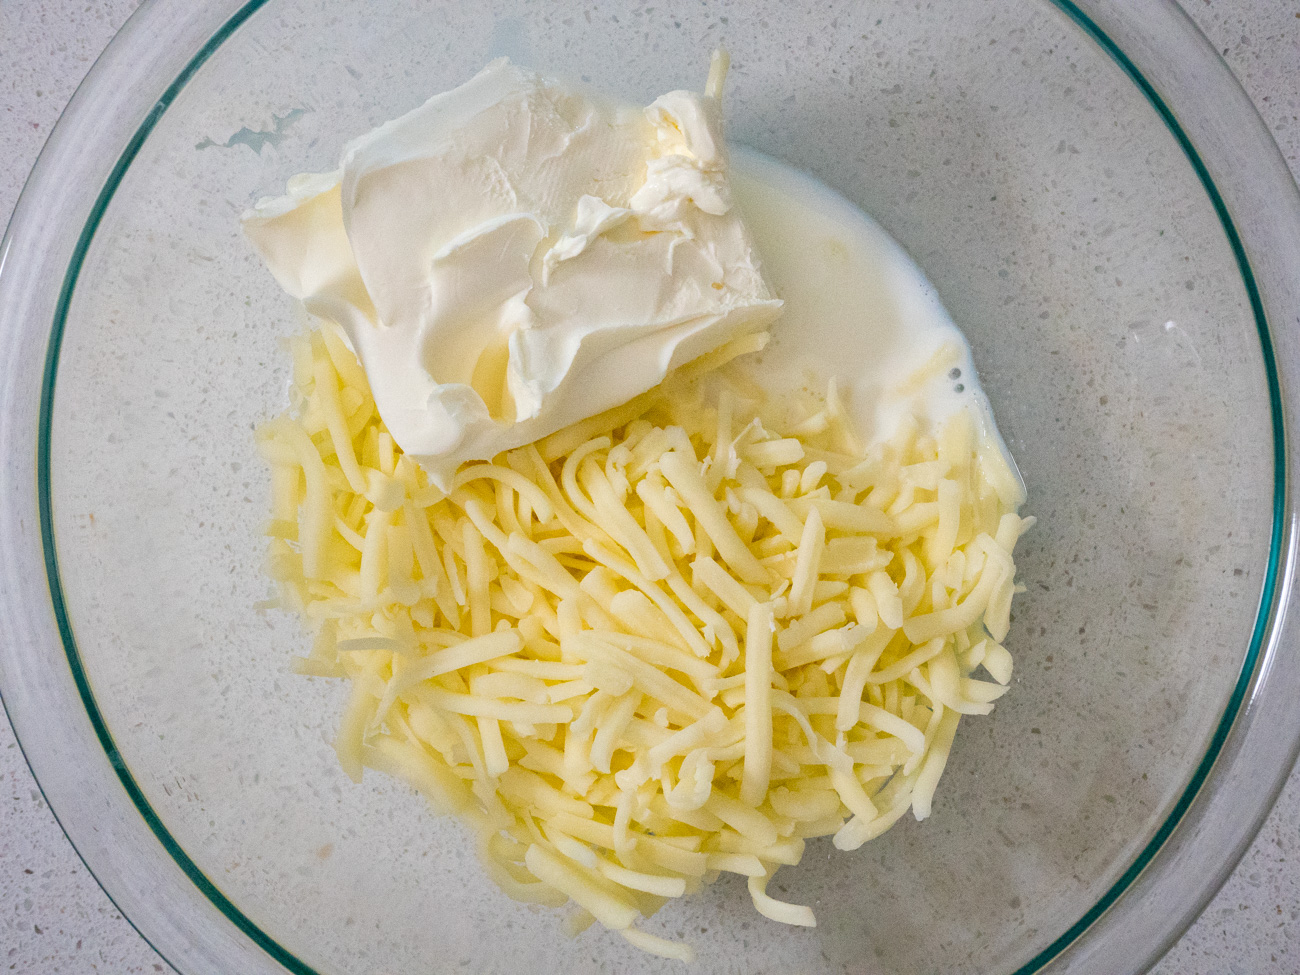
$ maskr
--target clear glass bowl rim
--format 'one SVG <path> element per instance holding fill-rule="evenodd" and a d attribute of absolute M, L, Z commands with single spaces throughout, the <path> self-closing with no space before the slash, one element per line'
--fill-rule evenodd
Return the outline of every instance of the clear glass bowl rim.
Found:
<path fill-rule="evenodd" d="M 0 246 L 0 339 L 6 348 L 0 391 L 5 409 L 0 417 L 0 488 L 12 503 L 0 519 L 0 550 L 5 553 L 0 611 L 18 637 L 0 648 L 0 693 L 29 764 L 62 827 L 96 879 L 140 933 L 180 970 L 220 970 L 237 957 L 259 957 L 297 975 L 316 973 L 262 930 L 219 891 L 165 829 L 118 752 L 86 681 L 63 600 L 51 519 L 49 483 L 52 409 L 61 337 L 85 254 L 117 186 L 155 124 L 211 55 L 269 0 L 223 0 L 198 13 L 177 0 L 146 0 L 84 80 L 39 158 Z M 1269 326 L 1300 321 L 1297 286 L 1286 281 L 1285 266 L 1300 267 L 1300 196 L 1264 124 L 1225 64 L 1173 0 L 1047 0 L 1095 42 L 1131 80 L 1172 134 L 1198 176 L 1232 248 L 1258 329 L 1273 424 L 1274 491 L 1270 548 L 1255 626 L 1234 688 L 1206 752 L 1165 821 L 1123 874 L 1091 909 L 1014 975 L 1044 972 L 1140 972 L 1166 950 L 1212 897 L 1258 830 L 1300 749 L 1300 716 L 1285 707 L 1300 689 L 1290 616 L 1296 558 L 1293 492 L 1297 446 L 1291 406 L 1283 394 L 1300 379 L 1300 354 L 1292 329 Z M 23 682 L 24 652 L 58 656 L 57 641 L 66 657 L 66 681 L 86 712 L 80 740 L 97 742 L 102 774 L 116 778 L 117 790 L 140 819 L 117 824 L 138 842 L 151 840 L 210 906 L 160 926 L 150 920 L 169 911 L 128 886 L 120 865 L 97 843 L 69 788 L 67 762 L 38 727 L 45 714 Z M 80 229 L 71 245 L 34 232 L 34 215 L 41 211 L 76 214 Z M 112 119 L 89 143 L 77 144 L 114 79 L 125 82 Z M 113 161 L 88 193 L 58 193 L 54 176 L 77 167 L 94 177 L 105 158 Z M 159 64 L 137 58 L 131 79 L 132 46 L 149 37 L 172 40 Z M 22 375 L 15 346 L 33 351 L 43 346 L 41 375 Z M 38 296 L 41 266 L 62 266 L 58 291 Z M 219 925 L 183 947 L 176 933 Z M 42 301 L 52 308 L 45 316 L 19 316 Z M 1228 140 L 1221 131 L 1228 108 L 1237 112 Z M 1206 104 L 1222 115 L 1206 119 Z M 171 78 L 160 94 L 158 78 Z"/>

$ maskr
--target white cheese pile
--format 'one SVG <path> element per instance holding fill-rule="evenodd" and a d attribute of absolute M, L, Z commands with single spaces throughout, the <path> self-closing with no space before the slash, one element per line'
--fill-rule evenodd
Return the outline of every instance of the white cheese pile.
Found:
<path fill-rule="evenodd" d="M 719 105 L 726 57 L 716 55 L 707 94 L 672 91 L 645 108 L 623 105 L 497 59 L 467 82 L 346 145 L 338 171 L 291 179 L 286 197 L 262 200 L 242 219 L 246 234 L 283 288 L 316 315 L 342 325 L 369 378 L 380 413 L 397 444 L 445 488 L 462 462 L 493 457 L 614 406 L 658 384 L 668 372 L 741 335 L 765 329 L 782 307 L 763 277 L 754 243 L 732 202 Z"/>
<path fill-rule="evenodd" d="M 962 715 L 988 713 L 1009 683 L 1013 662 L 1003 645 L 1015 586 L 1012 548 L 1032 520 L 1017 516 L 1023 492 L 997 444 L 977 439 L 969 412 L 958 412 L 932 437 L 910 424 L 865 453 L 847 424 L 836 391 L 773 404 L 732 365 L 708 382 L 693 378 L 763 344 L 762 336 L 738 339 L 621 408 L 459 472 L 443 491 L 399 448 L 377 413 L 365 375 L 340 335 L 328 326 L 293 343 L 295 411 L 263 425 L 257 436 L 274 474 L 269 566 L 283 606 L 300 614 L 317 635 L 301 673 L 348 678 L 353 687 L 336 743 L 341 765 L 358 780 L 365 766 L 400 777 L 473 829 L 483 866 L 507 894 L 525 902 L 578 905 L 567 926 L 575 933 L 596 919 L 647 952 L 689 961 L 691 948 L 635 929 L 635 921 L 727 871 L 745 876 L 757 911 L 778 922 L 814 926 L 812 909 L 772 899 L 765 890 L 778 867 L 799 863 L 808 838 L 828 835 L 845 851 L 883 833 L 908 810 L 925 819 Z"/>

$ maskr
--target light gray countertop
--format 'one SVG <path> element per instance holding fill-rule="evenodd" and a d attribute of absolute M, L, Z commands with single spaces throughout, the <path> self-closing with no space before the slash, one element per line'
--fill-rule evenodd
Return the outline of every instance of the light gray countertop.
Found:
<path fill-rule="evenodd" d="M 61 832 L 29 772 L 6 720 L 0 720 L 0 971 L 36 975 L 99 972 L 127 975 L 172 971 L 110 904 Z M 0 0 L 0 227 L 6 222 L 25 178 L 66 101 L 103 48 L 137 4 L 137 0 Z M 1158 975 L 1257 975 L 1300 971 L 1300 773 L 1295 773 L 1247 855 L 1202 916 L 1153 971 Z M 1295 175 L 1300 172 L 1300 6 L 1289 0 L 1179 0 L 1237 74 L 1270 127 Z"/>

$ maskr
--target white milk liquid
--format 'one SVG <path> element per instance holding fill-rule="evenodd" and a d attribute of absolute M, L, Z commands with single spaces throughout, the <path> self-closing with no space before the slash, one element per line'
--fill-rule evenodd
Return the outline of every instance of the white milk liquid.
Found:
<path fill-rule="evenodd" d="M 934 431 L 957 410 L 970 410 L 977 430 L 1003 448 L 986 399 L 979 387 L 968 344 L 943 307 L 935 291 L 913 261 L 883 229 L 842 196 L 808 176 L 751 149 L 732 148 L 731 179 L 734 196 L 757 243 L 766 274 L 786 306 L 772 329 L 772 342 L 757 358 L 757 372 L 766 387 L 779 393 L 812 380 L 821 384 L 834 376 L 860 433 L 868 444 L 891 438 L 904 416 L 915 415 L 923 430 Z M 921 383 L 906 383 L 938 356 L 942 366 Z"/>

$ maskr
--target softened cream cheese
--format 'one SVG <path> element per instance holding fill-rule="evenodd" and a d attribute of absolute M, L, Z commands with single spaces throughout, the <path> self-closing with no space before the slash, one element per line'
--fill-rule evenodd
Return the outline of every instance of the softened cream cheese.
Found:
<path fill-rule="evenodd" d="M 347 144 L 336 172 L 295 176 L 283 197 L 262 200 L 244 216 L 244 230 L 281 286 L 315 314 L 343 326 L 369 378 L 378 410 L 396 442 L 443 486 L 465 460 L 488 458 L 624 402 L 660 382 L 669 371 L 740 335 L 767 328 L 783 307 L 762 272 L 757 247 L 732 200 L 718 98 L 682 91 L 667 93 L 645 109 L 617 103 L 500 60 L 463 85 Z"/>

